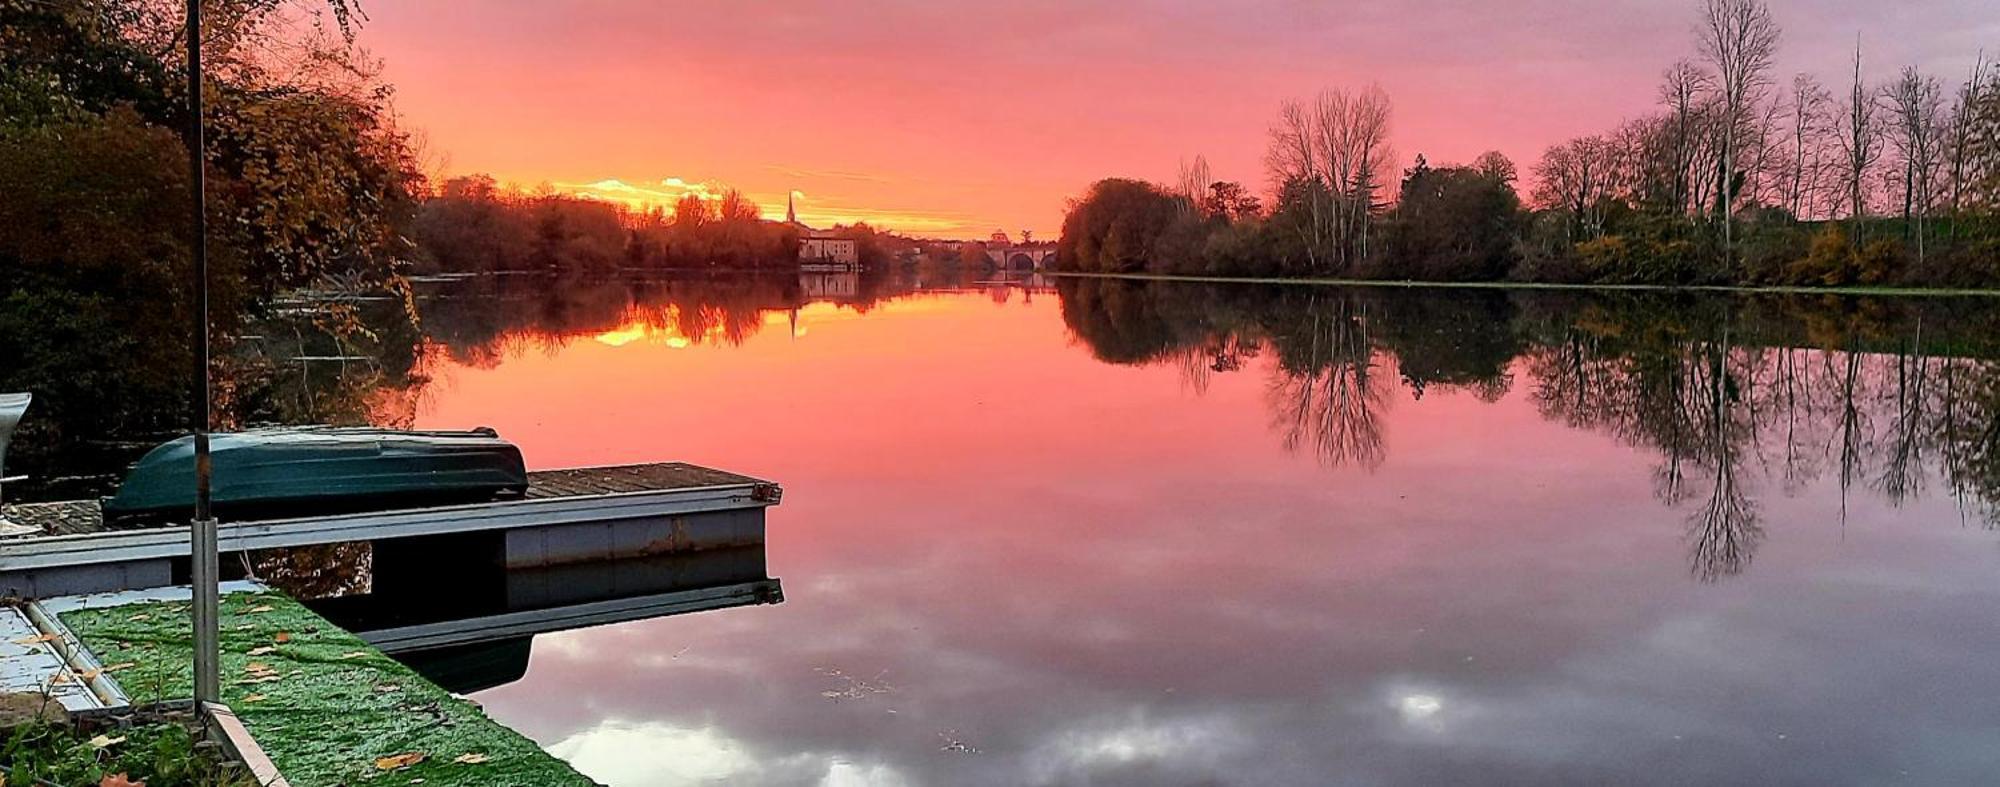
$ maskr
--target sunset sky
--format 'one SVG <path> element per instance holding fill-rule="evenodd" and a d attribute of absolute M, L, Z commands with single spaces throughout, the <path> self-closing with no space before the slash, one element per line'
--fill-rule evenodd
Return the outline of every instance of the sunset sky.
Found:
<path fill-rule="evenodd" d="M 816 225 L 863 220 L 918 235 L 982 237 L 996 228 L 1056 234 L 1065 202 L 1100 176 L 1170 180 L 1180 158 L 1204 153 L 1218 177 L 1265 186 L 1261 160 L 1266 126 L 1280 101 L 1331 86 L 1383 85 L 1395 101 L 1394 142 L 1403 162 L 1420 152 L 1436 163 L 1463 161 L 1496 148 L 1527 169 L 1543 147 L 1567 137 L 1599 131 L 1650 108 L 1659 72 L 1677 58 L 1694 55 L 1695 0 L 1405 0 L 1370 3 L 1267 0 L 1242 3 L 1075 0 L 683 3 L 652 0 L 498 1 L 397 0 L 367 4 L 362 46 L 382 61 L 407 125 L 422 132 L 434 165 L 449 173 L 485 172 L 522 186 L 544 184 L 626 201 L 667 201 L 686 190 L 735 185 L 780 215 L 787 190 L 798 190 L 801 218 Z M 1860 31 L 1874 78 L 1911 63 L 1952 83 L 1962 80 L 1982 46 L 2000 47 L 2000 19 L 1987 0 L 1772 0 L 1785 33 L 1778 74 L 1807 70 L 1837 81 Z"/>

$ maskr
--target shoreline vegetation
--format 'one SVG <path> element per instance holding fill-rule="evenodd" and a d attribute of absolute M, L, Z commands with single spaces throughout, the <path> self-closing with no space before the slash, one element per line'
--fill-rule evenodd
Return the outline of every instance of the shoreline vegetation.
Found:
<path fill-rule="evenodd" d="M 1291 285 L 1325 287 L 1362 287 L 1424 289 L 1563 290 L 1613 292 L 1636 292 L 1855 296 L 1860 297 L 1941 297 L 2000 298 L 2000 288 L 1951 288 L 1929 287 L 1699 284 L 1583 283 L 1498 280 L 1480 281 L 1209 275 L 1204 274 L 1112 273 L 1052 270 L 1042 274 L 1054 278 L 1096 279 L 1249 285 Z"/>
<path fill-rule="evenodd" d="M 1858 43 L 1839 86 L 1830 90 L 1809 72 L 1781 79 L 1773 67 L 1782 32 L 1762 0 L 1703 0 L 1696 22 L 1696 54 L 1663 71 L 1656 110 L 1612 130 L 1552 145 L 1532 167 L 1530 188 L 1507 157 L 1491 151 L 1464 165 L 1433 165 L 1421 153 L 1394 179 L 1399 161 L 1391 145 L 1392 101 L 1380 88 L 1326 90 L 1310 100 L 1284 103 L 1270 127 L 1265 158 L 1267 192 L 1213 176 L 1203 156 L 1184 162 L 1170 185 L 1116 177 L 1099 181 L 1069 207 L 1058 248 L 1058 268 L 1069 272 L 1230 277 L 1723 287 L 1975 289 L 2000 288 L 2000 70 L 1982 60 L 1953 87 L 1910 66 L 1885 85 L 1866 82 L 1866 50 Z"/>

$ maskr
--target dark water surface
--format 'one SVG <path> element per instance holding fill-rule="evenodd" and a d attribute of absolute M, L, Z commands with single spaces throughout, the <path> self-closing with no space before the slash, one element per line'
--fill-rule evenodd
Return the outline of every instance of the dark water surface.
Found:
<path fill-rule="evenodd" d="M 787 489 L 770 520 L 769 572 L 784 580 L 786 602 L 537 636 L 523 678 L 476 695 L 493 714 L 610 784 L 1978 783 L 2000 778 L 2000 538 L 1991 496 L 2000 491 L 1998 310 L 1979 300 L 1876 301 L 1065 283 L 1058 288 L 916 293 L 855 308 L 820 299 L 793 310 L 640 299 L 611 322 L 501 331 L 476 348 L 432 346 L 421 391 L 404 397 L 417 427 L 495 426 L 543 467 L 679 458 L 775 479 Z"/>

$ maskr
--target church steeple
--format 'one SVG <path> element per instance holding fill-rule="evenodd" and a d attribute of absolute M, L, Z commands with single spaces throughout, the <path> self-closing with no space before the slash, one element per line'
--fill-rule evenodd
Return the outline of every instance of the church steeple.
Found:
<path fill-rule="evenodd" d="M 786 223 L 796 225 L 798 222 L 796 215 L 794 200 L 796 191 L 788 191 Z"/>

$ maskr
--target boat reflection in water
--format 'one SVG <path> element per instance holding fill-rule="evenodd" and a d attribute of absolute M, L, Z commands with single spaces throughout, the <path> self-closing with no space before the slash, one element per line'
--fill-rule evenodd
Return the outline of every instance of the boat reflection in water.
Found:
<path fill-rule="evenodd" d="M 525 676 L 535 635 L 636 620 L 782 602 L 781 581 L 769 577 L 764 544 L 525 568 L 506 568 L 501 539 L 452 536 L 383 542 L 259 555 L 258 568 L 268 582 L 306 599 L 307 605 L 339 626 L 353 632 L 450 691 L 467 694 L 516 681 Z"/>

